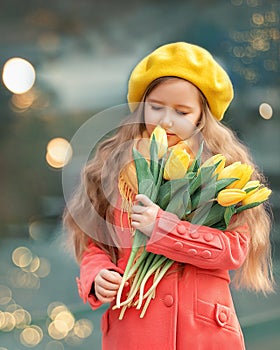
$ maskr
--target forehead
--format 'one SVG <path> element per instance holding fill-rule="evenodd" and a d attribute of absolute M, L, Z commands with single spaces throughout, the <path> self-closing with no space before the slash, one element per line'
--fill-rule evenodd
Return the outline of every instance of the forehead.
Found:
<path fill-rule="evenodd" d="M 154 100 L 164 103 L 180 104 L 184 104 L 191 101 L 194 102 L 200 102 L 201 98 L 199 89 L 192 84 L 188 81 L 178 78 L 171 78 L 161 82 L 153 88 L 149 94 L 146 99 L 147 101 Z"/>

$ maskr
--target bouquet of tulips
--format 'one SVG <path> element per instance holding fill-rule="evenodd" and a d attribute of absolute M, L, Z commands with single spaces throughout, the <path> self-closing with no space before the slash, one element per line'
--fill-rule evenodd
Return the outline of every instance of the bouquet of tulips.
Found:
<path fill-rule="evenodd" d="M 166 211 L 176 214 L 180 219 L 188 221 L 194 224 L 208 226 L 222 230 L 226 229 L 233 215 L 247 209 L 257 206 L 268 199 L 272 191 L 257 181 L 250 180 L 254 169 L 249 165 L 237 162 L 225 167 L 226 159 L 222 154 L 215 155 L 202 163 L 201 156 L 203 148 L 203 143 L 192 161 L 189 153 L 180 145 L 168 149 L 167 135 L 164 129 L 157 126 L 151 136 L 149 149 L 150 159 L 148 160 L 134 148 L 133 153 L 137 176 L 138 186 L 138 193 L 144 194 Z M 148 238 L 141 231 L 136 230 L 134 234 L 132 249 L 117 295 L 115 309 L 121 308 L 119 319 L 122 319 L 127 308 L 132 306 L 141 311 L 140 318 L 144 316 L 150 302 L 155 296 L 157 286 L 174 261 L 164 256 L 151 253 L 146 251 L 145 246 Z M 125 300 L 121 301 L 124 285 L 128 280 L 130 284 L 130 290 Z M 150 288 L 145 291 L 146 283 L 152 276 L 153 282 Z"/>

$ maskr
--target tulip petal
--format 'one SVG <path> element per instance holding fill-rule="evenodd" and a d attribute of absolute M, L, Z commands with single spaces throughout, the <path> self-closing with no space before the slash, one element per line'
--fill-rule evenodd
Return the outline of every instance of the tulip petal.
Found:
<path fill-rule="evenodd" d="M 160 159 L 164 156 L 167 151 L 168 147 L 168 141 L 166 132 L 162 127 L 158 125 L 153 131 L 151 135 L 151 141 L 154 136 L 155 138 L 158 149 L 158 158 Z"/>

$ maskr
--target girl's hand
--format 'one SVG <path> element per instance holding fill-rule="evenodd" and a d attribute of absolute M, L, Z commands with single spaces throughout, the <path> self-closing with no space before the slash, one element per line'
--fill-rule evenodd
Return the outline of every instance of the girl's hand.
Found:
<path fill-rule="evenodd" d="M 122 279 L 122 277 L 118 272 L 105 269 L 102 269 L 97 275 L 94 282 L 95 294 L 99 301 L 103 303 L 107 303 L 113 301 L 116 295 Z"/>
<path fill-rule="evenodd" d="M 159 206 L 152 202 L 146 195 L 142 194 L 138 194 L 135 199 L 143 205 L 137 204 L 132 206 L 132 215 L 131 213 L 132 226 L 134 229 L 138 229 L 146 235 L 150 237 L 153 231 L 155 223 L 159 208 Z"/>

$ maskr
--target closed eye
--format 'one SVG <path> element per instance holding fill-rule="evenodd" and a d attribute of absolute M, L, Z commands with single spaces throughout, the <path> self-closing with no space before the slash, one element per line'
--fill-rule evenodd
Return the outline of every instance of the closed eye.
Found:
<path fill-rule="evenodd" d="M 150 105 L 151 109 L 157 111 L 162 110 L 164 107 L 156 105 Z"/>
<path fill-rule="evenodd" d="M 176 113 L 179 115 L 184 115 L 182 116 L 189 114 L 187 112 L 183 112 L 178 110 L 176 110 Z"/>

